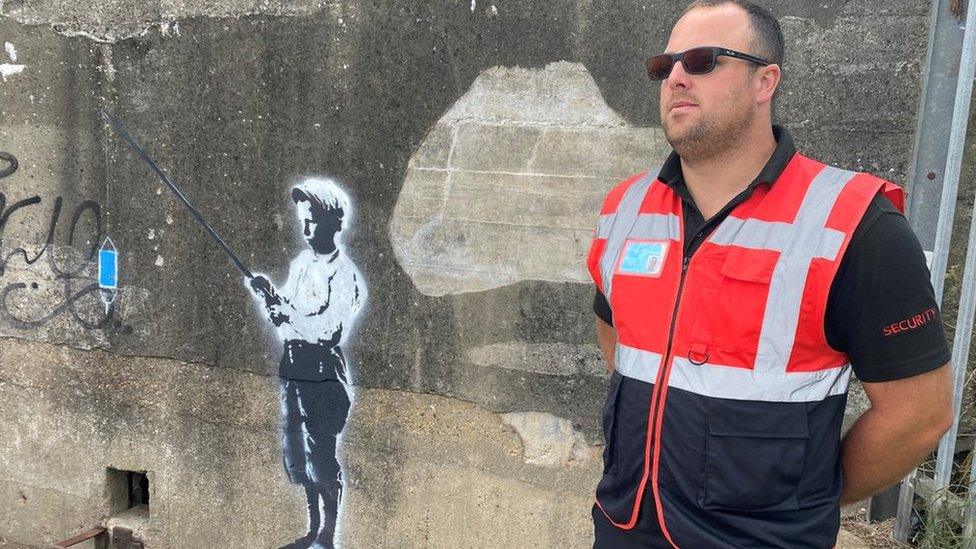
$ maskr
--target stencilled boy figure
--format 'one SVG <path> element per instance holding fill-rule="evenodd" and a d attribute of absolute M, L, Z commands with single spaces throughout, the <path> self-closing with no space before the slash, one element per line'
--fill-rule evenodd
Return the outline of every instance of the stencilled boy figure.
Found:
<path fill-rule="evenodd" d="M 366 298 L 366 289 L 359 271 L 343 251 L 341 231 L 352 215 L 348 195 L 333 180 L 309 178 L 296 185 L 291 192 L 303 236 L 310 247 L 292 260 L 285 285 L 276 288 L 265 275 L 257 275 L 250 280 L 250 288 L 261 303 L 283 342 L 284 350 L 279 366 L 281 406 L 283 418 L 283 455 L 285 468 L 291 482 L 304 486 L 308 505 L 308 533 L 283 548 L 332 548 L 343 486 L 342 473 L 336 454 L 337 439 L 345 426 L 352 396 L 341 346 L 343 334 L 349 334 Z"/>

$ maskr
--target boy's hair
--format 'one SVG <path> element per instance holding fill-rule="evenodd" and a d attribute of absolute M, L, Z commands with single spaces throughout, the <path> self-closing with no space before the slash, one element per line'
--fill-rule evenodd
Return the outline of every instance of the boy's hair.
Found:
<path fill-rule="evenodd" d="M 323 212 L 329 212 L 335 210 L 339 211 L 340 219 L 350 214 L 350 199 L 343 189 L 333 180 L 321 178 L 308 178 L 293 187 L 291 195 L 293 200 L 296 204 L 302 201 L 309 201 L 314 210 L 319 209 Z"/>

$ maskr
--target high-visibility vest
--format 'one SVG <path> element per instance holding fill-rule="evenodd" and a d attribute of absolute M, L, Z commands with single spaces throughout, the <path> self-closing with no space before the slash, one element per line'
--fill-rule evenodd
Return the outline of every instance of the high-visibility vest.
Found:
<path fill-rule="evenodd" d="M 823 327 L 829 290 L 853 233 L 875 195 L 881 191 L 902 209 L 902 189 L 872 175 L 841 170 L 795 154 L 774 184 L 759 187 L 723 220 L 690 258 L 685 260 L 681 198 L 651 171 L 623 182 L 607 194 L 587 260 L 591 277 L 610 303 L 617 336 L 615 364 L 607 405 L 615 421 L 639 422 L 640 426 L 605 426 L 610 462 L 597 490 L 597 504 L 617 528 L 630 529 L 637 523 L 642 497 L 653 497 L 661 529 L 674 547 L 799 546 L 830 547 L 837 532 L 840 486 L 839 435 L 851 370 L 848 357 L 829 346 Z M 636 381 L 652 384 L 644 418 L 613 415 L 619 394 Z M 639 436 L 642 455 L 614 455 L 610 446 L 634 445 Z M 610 441 L 619 428 L 627 431 L 628 441 Z"/>

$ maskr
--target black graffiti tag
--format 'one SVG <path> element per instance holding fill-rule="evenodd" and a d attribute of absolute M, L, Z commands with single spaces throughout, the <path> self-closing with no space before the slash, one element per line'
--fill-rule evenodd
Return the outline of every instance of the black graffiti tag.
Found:
<path fill-rule="evenodd" d="M 54 199 L 46 239 L 40 250 L 32 254 L 21 246 L 6 253 L 0 252 L 0 277 L 5 276 L 9 260 L 19 257 L 28 265 L 33 265 L 46 255 L 49 267 L 63 287 L 64 299 L 38 318 L 28 319 L 16 317 L 8 303 L 15 293 L 28 288 L 37 289 L 37 282 L 12 281 L 0 289 L 0 317 L 14 327 L 20 329 L 32 329 L 43 325 L 65 312 L 86 329 L 98 329 L 108 325 L 115 313 L 114 301 L 103 314 L 98 306 L 93 308 L 99 311 L 94 321 L 85 318 L 78 310 L 79 301 L 90 295 L 99 296 L 100 288 L 91 276 L 83 274 L 96 259 L 98 247 L 104 235 L 99 204 L 90 200 L 83 201 L 75 209 L 71 217 L 66 247 L 72 250 L 80 224 L 89 230 L 88 247 L 74 266 L 59 265 L 51 249 L 56 237 L 56 231 L 63 207 L 63 199 L 60 195 Z M 2 251 L 4 231 L 14 214 L 41 203 L 42 199 L 37 195 L 14 202 L 8 206 L 6 193 L 0 193 L 0 251 Z M 16 172 L 19 165 L 17 159 L 11 154 L 0 151 L 0 161 L 6 161 L 7 167 L 0 169 L 0 180 Z M 79 282 L 85 284 L 78 290 Z M 81 224 L 87 217 L 88 223 Z"/>
<path fill-rule="evenodd" d="M 16 172 L 19 166 L 18 160 L 12 154 L 0 151 L 0 160 L 6 161 L 7 166 L 0 170 L 0 180 Z"/>

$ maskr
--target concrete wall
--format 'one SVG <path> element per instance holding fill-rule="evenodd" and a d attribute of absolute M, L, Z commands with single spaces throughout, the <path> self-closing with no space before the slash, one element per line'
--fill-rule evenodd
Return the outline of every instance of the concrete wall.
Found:
<path fill-rule="evenodd" d="M 304 496 L 282 471 L 276 369 L 282 345 L 241 281 L 240 275 L 146 167 L 103 122 L 97 111 L 103 105 L 116 112 L 250 267 L 283 282 L 292 258 L 304 248 L 288 191 L 306 175 L 338 179 L 355 206 L 345 234 L 345 249 L 361 271 L 370 295 L 354 333 L 343 340 L 357 392 L 339 452 L 348 480 L 340 537 L 346 547 L 587 547 L 591 542 L 588 506 L 601 469 L 599 417 L 607 378 L 593 340 L 591 295 L 581 263 L 602 193 L 617 179 L 661 161 L 668 149 L 658 125 L 656 92 L 641 71 L 642 57 L 661 48 L 683 2 L 614 0 L 376 2 L 117 0 L 0 0 L 0 87 L 0 150 L 16 157 L 20 169 L 0 181 L 3 271 L 0 296 L 0 539 L 41 546 L 103 521 L 114 511 L 106 487 L 106 468 L 148 472 L 151 515 L 141 534 L 150 547 L 272 547 L 292 540 L 305 526 Z M 826 161 L 903 181 L 909 160 L 929 7 L 927 2 L 833 0 L 817 2 L 771 2 L 789 41 L 779 112 L 803 151 Z M 109 236 L 120 253 L 120 289 L 110 296 L 96 289 L 96 251 Z"/>

